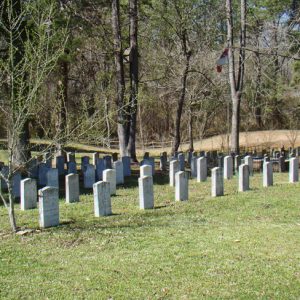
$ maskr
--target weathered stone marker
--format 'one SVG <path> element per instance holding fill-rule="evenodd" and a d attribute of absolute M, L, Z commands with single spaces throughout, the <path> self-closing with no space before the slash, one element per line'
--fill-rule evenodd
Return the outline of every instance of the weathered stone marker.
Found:
<path fill-rule="evenodd" d="M 140 177 L 152 176 L 152 166 L 148 165 L 144 165 L 140 167 Z"/>
<path fill-rule="evenodd" d="M 299 181 L 299 161 L 298 157 L 292 157 L 294 158 L 290 158 L 289 165 L 289 181 L 290 183 L 294 183 Z"/>
<path fill-rule="evenodd" d="M 197 182 L 203 182 L 207 180 L 207 158 L 205 157 L 201 157 L 197 159 Z"/>
<path fill-rule="evenodd" d="M 234 166 L 235 172 L 239 172 L 239 167 L 241 164 L 241 156 L 239 155 L 235 155 L 234 160 Z"/>
<path fill-rule="evenodd" d="M 175 185 L 175 175 L 179 170 L 179 162 L 176 160 L 174 160 L 170 162 L 169 176 L 170 182 L 170 186 L 174 187 Z"/>
<path fill-rule="evenodd" d="M 285 165 L 285 158 L 284 156 L 280 156 L 278 159 L 278 168 L 279 172 L 284 172 L 286 171 L 285 168 L 286 170 Z"/>
<path fill-rule="evenodd" d="M 124 184 L 124 174 L 123 165 L 122 161 L 114 161 L 113 164 L 113 169 L 115 169 L 116 173 L 116 183 L 117 185 L 122 184 Z"/>
<path fill-rule="evenodd" d="M 77 166 L 76 162 L 71 161 L 67 163 L 67 169 L 68 167 L 67 173 L 70 174 L 77 174 Z"/>
<path fill-rule="evenodd" d="M 273 184 L 273 173 L 272 162 L 264 162 L 263 167 L 263 186 L 265 187 L 272 186 Z"/>
<path fill-rule="evenodd" d="M 175 201 L 184 201 L 188 200 L 188 175 L 187 173 L 183 171 L 180 171 L 175 174 Z"/>
<path fill-rule="evenodd" d="M 58 169 L 49 169 L 46 175 L 47 181 L 47 186 L 49 186 L 54 187 L 58 189 L 59 187 L 59 174 Z"/>
<path fill-rule="evenodd" d="M 56 168 L 58 171 L 58 175 L 63 175 L 64 173 L 64 168 L 65 160 L 64 156 L 56 156 Z"/>
<path fill-rule="evenodd" d="M 105 216 L 111 215 L 112 213 L 111 203 L 110 188 L 110 184 L 109 182 L 101 181 L 102 182 L 98 182 L 93 185 L 94 203 L 94 212 L 96 217 Z"/>
<path fill-rule="evenodd" d="M 71 203 L 80 201 L 79 200 L 79 176 L 76 174 L 70 174 L 65 177 L 65 187 L 66 199 L 66 203 Z"/>
<path fill-rule="evenodd" d="M 167 169 L 167 156 L 161 155 L 160 158 L 160 170 L 162 171 L 166 171 Z"/>
<path fill-rule="evenodd" d="M 89 165 L 89 160 L 91 159 L 87 156 L 83 156 L 82 158 L 81 156 L 81 169 L 84 173 L 85 170 L 87 165 Z"/>
<path fill-rule="evenodd" d="M 108 182 L 109 182 L 110 186 L 110 195 L 115 195 L 116 193 L 116 173 L 114 169 L 108 169 L 103 171 L 103 181 Z"/>
<path fill-rule="evenodd" d="M 233 161 L 232 156 L 225 156 L 224 159 L 224 169 L 223 176 L 224 174 L 224 179 L 231 179 L 233 176 Z"/>
<path fill-rule="evenodd" d="M 97 160 L 98 158 L 99 160 L 99 153 L 95 152 L 96 153 L 93 153 L 92 157 L 93 165 L 96 166 Z"/>
<path fill-rule="evenodd" d="M 104 167 L 104 160 L 102 158 L 98 158 L 96 161 L 96 181 L 101 181 L 103 178 L 103 174 L 102 174 L 105 168 Z"/>
<path fill-rule="evenodd" d="M 193 156 L 191 160 L 191 176 L 192 178 L 196 178 L 197 176 L 197 159 L 199 159 L 195 156 Z"/>
<path fill-rule="evenodd" d="M 242 192 L 249 190 L 249 165 L 245 164 L 243 164 L 239 166 L 239 191 Z"/>
<path fill-rule="evenodd" d="M 126 156 L 122 157 L 123 166 L 124 176 L 126 177 L 131 176 L 131 158 L 129 156 Z"/>
<path fill-rule="evenodd" d="M 95 167 L 93 165 L 89 164 L 88 163 L 85 167 L 85 171 L 83 173 L 84 188 L 93 188 L 93 184 L 95 183 Z"/>
<path fill-rule="evenodd" d="M 21 180 L 21 189 L 20 206 L 21 210 L 23 210 L 32 209 L 37 207 L 37 186 L 36 181 L 35 179 L 27 178 L 28 179 Z"/>
<path fill-rule="evenodd" d="M 244 163 L 248 165 L 249 167 L 249 175 L 252 176 L 253 176 L 253 160 L 252 156 L 248 155 L 244 158 Z"/>
<path fill-rule="evenodd" d="M 41 228 L 44 228 L 54 226 L 58 226 L 59 224 L 59 205 L 58 192 L 57 188 L 51 187 L 46 187 L 40 190 L 39 191 L 39 224 Z"/>
<path fill-rule="evenodd" d="M 178 156 L 179 165 L 180 171 L 185 171 L 185 157 L 183 153 L 179 153 Z"/>
<path fill-rule="evenodd" d="M 220 167 L 216 167 L 211 170 L 212 174 L 211 181 L 211 191 L 212 197 L 223 196 L 224 194 L 224 186 L 223 173 L 221 168 Z"/>
<path fill-rule="evenodd" d="M 112 169 L 112 157 L 108 155 L 107 155 L 103 157 L 104 163 L 104 167 L 105 171 L 107 169 Z"/>
<path fill-rule="evenodd" d="M 45 186 L 47 183 L 47 174 L 48 170 L 50 170 L 46 163 L 40 163 L 38 169 L 38 184 L 41 186 Z"/>
<path fill-rule="evenodd" d="M 141 177 L 138 179 L 139 189 L 139 203 L 140 209 L 150 209 L 154 208 L 154 204 L 153 185 L 153 177 L 151 176 L 143 176 L 145 177 Z"/>

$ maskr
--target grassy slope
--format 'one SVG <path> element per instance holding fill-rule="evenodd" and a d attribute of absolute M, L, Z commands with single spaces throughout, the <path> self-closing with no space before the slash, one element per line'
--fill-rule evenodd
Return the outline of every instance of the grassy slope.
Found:
<path fill-rule="evenodd" d="M 156 209 L 146 212 L 138 210 L 136 179 L 127 180 L 127 187 L 118 189 L 118 195 L 112 198 L 114 216 L 98 218 L 93 217 L 93 200 L 90 194 L 81 197 L 81 202 L 77 204 L 67 205 L 62 198 L 60 205 L 62 226 L 45 230 L 25 236 L 13 236 L 9 234 L 5 208 L 0 207 L 0 298 L 17 299 L 198 299 L 203 297 L 213 299 L 300 299 L 300 245 L 299 184 L 292 185 L 287 183 L 287 174 L 276 174 L 275 178 L 276 186 L 269 188 L 261 188 L 261 176 L 257 174 L 251 182 L 252 190 L 246 193 L 237 193 L 237 178 L 225 183 L 225 196 L 215 199 L 210 198 L 210 183 L 196 183 L 194 179 L 190 181 L 190 201 L 182 203 L 174 203 L 174 190 L 166 184 L 167 178 L 156 178 L 155 193 Z M 18 223 L 23 226 L 38 228 L 38 210 L 22 212 L 18 210 Z"/>

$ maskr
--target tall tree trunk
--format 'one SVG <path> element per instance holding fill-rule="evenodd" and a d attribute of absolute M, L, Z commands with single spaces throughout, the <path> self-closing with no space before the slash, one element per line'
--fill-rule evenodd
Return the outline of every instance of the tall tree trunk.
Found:
<path fill-rule="evenodd" d="M 185 55 L 186 60 L 185 63 L 185 67 L 184 71 L 182 75 L 182 80 L 181 78 L 182 84 L 180 97 L 178 103 L 176 116 L 175 127 L 175 133 L 173 147 L 172 152 L 173 154 L 178 151 L 180 145 L 181 139 L 180 131 L 181 123 L 181 119 L 184 102 L 186 93 L 187 80 L 189 71 L 191 54 L 191 50 L 186 50 Z"/>
<path fill-rule="evenodd" d="M 189 116 L 189 143 L 190 143 L 189 147 L 189 151 L 194 151 L 193 138 L 193 117 L 191 104 L 190 103 Z"/>
<path fill-rule="evenodd" d="M 112 0 L 112 28 L 113 32 L 114 52 L 115 61 L 116 77 L 116 84 L 117 92 L 116 103 L 118 112 L 117 113 L 117 126 L 119 142 L 119 148 L 121 156 L 127 156 L 128 154 L 126 144 L 126 134 L 127 136 L 126 127 L 126 121 L 124 101 L 125 85 L 124 73 L 123 58 L 123 54 L 121 34 L 120 19 L 120 7 L 119 0 Z"/>
<path fill-rule="evenodd" d="M 130 60 L 130 82 L 131 86 L 130 103 L 130 127 L 129 134 L 128 151 L 133 161 L 137 161 L 136 152 L 136 132 L 137 114 L 138 92 L 138 76 L 139 72 L 138 67 L 138 7 L 137 0 L 129 0 L 129 6 L 130 28 L 130 46 L 131 52 L 130 50 L 131 55 Z"/>
<path fill-rule="evenodd" d="M 240 45 L 238 65 L 238 73 L 236 77 L 233 47 L 233 21 L 232 0 L 226 0 L 227 27 L 227 40 L 228 44 L 229 78 L 230 88 L 231 92 L 232 106 L 231 146 L 231 151 L 235 153 L 239 153 L 239 142 L 240 120 L 240 108 L 241 96 L 243 88 L 244 74 L 245 66 L 244 68 L 245 58 L 246 34 L 246 0 L 241 0 L 241 18 L 240 41 Z"/>

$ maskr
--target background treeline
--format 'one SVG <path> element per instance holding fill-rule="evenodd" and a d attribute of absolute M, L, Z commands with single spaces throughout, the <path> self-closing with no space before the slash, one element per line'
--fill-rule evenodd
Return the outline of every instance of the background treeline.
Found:
<path fill-rule="evenodd" d="M 217 134 L 230 132 L 231 101 L 228 80 L 228 67 L 224 65 L 222 73 L 216 73 L 216 61 L 227 45 L 226 12 L 224 0 L 175 0 L 105 1 L 44 1 L 36 1 L 45 9 L 51 5 L 53 9 L 48 19 L 52 34 L 51 46 L 59 52 L 55 65 L 47 75 L 37 92 L 36 113 L 30 115 L 28 126 L 30 136 L 54 140 L 58 132 L 63 132 L 66 138 L 60 139 L 60 146 L 67 140 L 110 146 L 112 141 L 118 140 L 118 125 L 120 114 L 125 123 L 133 113 L 137 116 L 136 137 L 138 146 L 152 141 L 163 142 L 174 140 L 179 121 L 181 141 L 190 141 Z M 240 130 L 281 129 L 299 129 L 300 113 L 300 61 L 296 59 L 299 51 L 299 0 L 248 0 L 247 5 L 247 29 L 244 84 L 241 105 L 241 117 Z M 124 98 L 121 106 L 117 99 L 116 70 L 116 37 L 112 27 L 113 1 L 119 8 L 124 74 Z M 137 3 L 137 37 L 138 53 L 132 54 L 130 24 L 131 18 L 130 3 Z M 138 60 L 138 82 L 137 105 L 132 105 L 132 60 L 135 55 Z M 234 39 L 238 48 L 240 29 L 240 1 L 233 1 Z M 2 109 L 0 125 L 2 138 L 7 136 L 7 112 Z M 3 63 L 6 58 L 7 41 L 4 33 L 1 37 L 1 57 Z M 28 13 L 23 25 L 26 32 L 30 31 L 30 17 Z M 1 97 L 4 102 L 6 90 L 2 84 Z M 178 105 L 182 105 L 182 117 L 178 118 Z M 21 2 L 21 6 L 29 5 L 31 1 Z"/>

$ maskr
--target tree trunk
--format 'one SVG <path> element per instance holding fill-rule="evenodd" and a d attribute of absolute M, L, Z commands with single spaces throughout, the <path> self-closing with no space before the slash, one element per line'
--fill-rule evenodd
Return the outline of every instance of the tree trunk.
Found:
<path fill-rule="evenodd" d="M 190 144 L 189 147 L 189 151 L 194 151 L 193 138 L 193 118 L 192 109 L 190 106 L 189 115 L 189 140 Z"/>
<path fill-rule="evenodd" d="M 118 112 L 117 113 L 117 127 L 119 142 L 119 148 L 121 157 L 128 155 L 126 144 L 126 139 L 127 134 L 126 129 L 126 121 L 124 101 L 125 85 L 124 73 L 123 58 L 122 42 L 121 38 L 120 17 L 120 9 L 119 0 L 112 0 L 112 27 L 113 33 L 114 51 L 116 74 L 116 84 L 117 92 L 116 103 Z"/>
<path fill-rule="evenodd" d="M 138 43 L 137 39 L 138 35 L 138 9 L 137 0 L 129 0 L 129 6 L 130 12 L 129 10 L 130 22 L 130 47 L 131 51 L 130 68 L 130 81 L 131 85 L 130 104 L 130 127 L 129 134 L 128 151 L 133 161 L 137 161 L 136 152 L 136 127 L 137 117 L 138 79 L 139 70 L 138 69 Z"/>
<path fill-rule="evenodd" d="M 185 98 L 186 92 L 187 81 L 190 63 L 191 53 L 190 49 L 186 54 L 186 62 L 184 71 L 182 77 L 182 83 L 181 94 L 178 103 L 176 116 L 175 129 L 174 144 L 173 142 L 172 152 L 173 154 L 178 151 L 180 144 L 181 140 L 180 129 L 182 112 Z"/>

